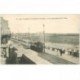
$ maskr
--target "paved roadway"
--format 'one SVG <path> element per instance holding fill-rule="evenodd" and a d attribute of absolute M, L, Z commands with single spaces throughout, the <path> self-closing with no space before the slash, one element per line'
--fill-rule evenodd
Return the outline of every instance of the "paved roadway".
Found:
<path fill-rule="evenodd" d="M 54 64 L 75 64 L 71 62 L 64 59 L 58 57 L 54 55 L 51 55 L 47 53 L 40 53 L 37 55 L 45 59 Z"/>
<path fill-rule="evenodd" d="M 75 64 L 71 62 L 61 58 L 57 57 L 57 56 L 46 53 L 38 53 L 38 56 L 46 60 L 47 61 L 48 61 L 53 64 Z M 19 47 L 21 46 L 23 45 L 19 45 Z M 15 43 L 16 45 L 18 44 L 16 43 Z M 33 52 L 34 52 L 34 51 L 33 50 Z"/>
<path fill-rule="evenodd" d="M 25 60 L 29 62 L 31 62 L 31 61 L 36 64 L 53 64 L 43 58 L 37 55 L 39 54 L 37 52 L 30 49 L 26 49 L 21 45 L 16 43 L 16 45 L 14 42 L 14 46 L 17 50 L 16 51 L 18 57 L 22 57 L 24 55 Z M 23 64 L 25 62 L 24 60 Z M 26 61 L 26 63 L 27 63 L 27 62 Z M 28 62 L 28 64 L 29 64 L 29 63 Z"/>

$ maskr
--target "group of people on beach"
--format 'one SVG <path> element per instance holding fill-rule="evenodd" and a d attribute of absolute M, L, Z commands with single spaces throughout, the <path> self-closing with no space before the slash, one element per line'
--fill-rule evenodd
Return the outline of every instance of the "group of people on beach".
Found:
<path fill-rule="evenodd" d="M 75 57 L 79 57 L 79 50 L 78 49 L 74 49 L 68 48 L 70 49 L 58 48 L 53 48 L 47 47 L 45 48 L 53 51 L 59 52 L 60 56 L 64 55 L 62 54 L 67 54 Z"/>

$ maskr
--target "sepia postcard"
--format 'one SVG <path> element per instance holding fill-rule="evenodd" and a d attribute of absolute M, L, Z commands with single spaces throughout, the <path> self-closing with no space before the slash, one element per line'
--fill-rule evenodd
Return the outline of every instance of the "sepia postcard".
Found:
<path fill-rule="evenodd" d="M 4 14 L 0 14 L 0 64 L 35 64 L 79 64 L 79 29 L 79 19 L 80 15 L 78 14 Z"/>

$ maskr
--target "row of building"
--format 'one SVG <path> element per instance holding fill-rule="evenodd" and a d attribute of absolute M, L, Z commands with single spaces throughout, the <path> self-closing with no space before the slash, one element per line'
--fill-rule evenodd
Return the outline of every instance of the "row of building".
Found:
<path fill-rule="evenodd" d="M 9 54 L 9 50 L 8 45 L 7 46 L 9 39 L 10 41 L 11 34 L 10 30 L 8 26 L 8 21 L 6 20 L 2 17 L 0 17 L 0 46 L 1 44 L 0 48 L 0 52 L 1 50 L 0 55 L 0 60 L 2 57 L 3 59 L 5 55 L 6 58 Z M 0 62 L 1 63 L 2 63 L 1 59 Z"/>

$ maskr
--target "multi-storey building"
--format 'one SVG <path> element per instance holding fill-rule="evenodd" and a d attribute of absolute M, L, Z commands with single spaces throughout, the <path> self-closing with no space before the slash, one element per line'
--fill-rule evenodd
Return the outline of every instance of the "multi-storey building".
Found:
<path fill-rule="evenodd" d="M 9 48 L 8 48 L 7 44 L 9 40 L 11 35 L 10 30 L 8 26 L 8 21 L 4 19 L 2 18 L 4 17 L 0 17 L 0 49 L 1 53 L 0 51 L 0 57 L 5 57 L 3 56 L 7 57 Z"/>

